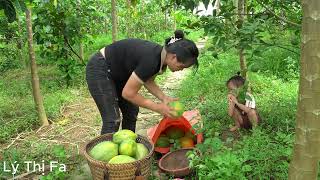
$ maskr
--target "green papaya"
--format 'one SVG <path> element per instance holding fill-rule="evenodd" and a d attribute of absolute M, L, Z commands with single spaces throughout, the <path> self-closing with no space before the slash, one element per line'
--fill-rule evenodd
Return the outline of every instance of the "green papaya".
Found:
<path fill-rule="evenodd" d="M 148 149 L 145 145 L 141 143 L 137 143 L 137 150 L 135 155 L 135 159 L 139 160 L 144 158 L 145 157 L 149 154 L 149 150 Z"/>
<path fill-rule="evenodd" d="M 156 142 L 155 146 L 158 147 L 169 147 L 170 146 L 170 142 L 168 137 L 160 136 Z"/>
<path fill-rule="evenodd" d="M 135 156 L 137 148 L 137 144 L 136 141 L 135 141 L 131 139 L 127 139 L 127 140 L 122 141 L 119 147 L 119 154 L 122 155 L 127 155 L 132 157 Z"/>
<path fill-rule="evenodd" d="M 112 164 L 117 164 L 130 163 L 135 161 L 137 160 L 132 157 L 125 155 L 118 155 L 116 156 L 111 159 L 110 159 L 109 163 Z"/>
<path fill-rule="evenodd" d="M 137 136 L 138 138 L 137 133 L 136 135 L 133 131 L 126 129 L 122 129 L 124 130 L 120 130 L 113 135 L 113 141 L 114 143 L 119 144 L 123 141 L 129 139 L 134 140 L 132 141 L 136 141 Z"/>
<path fill-rule="evenodd" d="M 170 102 L 169 105 L 170 107 L 174 109 L 174 114 L 175 118 L 181 117 L 183 114 L 184 110 L 184 106 L 181 102 L 177 101 L 172 101 L 174 102 Z"/>
<path fill-rule="evenodd" d="M 184 136 L 184 130 L 183 130 L 178 127 L 173 126 L 169 127 L 167 130 L 166 128 L 166 133 L 169 139 L 178 139 Z"/>
<path fill-rule="evenodd" d="M 98 160 L 102 161 L 107 162 L 112 158 L 118 155 L 118 145 L 110 141 L 103 141 L 94 146 L 89 152 L 90 156 L 95 159 Z"/>

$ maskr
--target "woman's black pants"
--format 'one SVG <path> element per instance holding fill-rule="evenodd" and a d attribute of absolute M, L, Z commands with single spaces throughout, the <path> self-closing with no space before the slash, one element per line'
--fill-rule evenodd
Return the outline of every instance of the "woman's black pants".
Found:
<path fill-rule="evenodd" d="M 100 52 L 91 57 L 87 65 L 86 70 L 86 79 L 87 83 L 90 93 L 94 100 L 99 110 L 102 120 L 102 127 L 101 134 L 112 133 L 118 131 L 120 124 L 121 120 L 119 108 L 121 110 L 122 118 L 122 129 L 129 129 L 135 132 L 137 116 L 139 111 L 139 107 L 121 97 L 122 91 L 124 83 L 114 82 L 111 76 L 111 70 L 110 65 L 107 60 L 103 57 Z"/>

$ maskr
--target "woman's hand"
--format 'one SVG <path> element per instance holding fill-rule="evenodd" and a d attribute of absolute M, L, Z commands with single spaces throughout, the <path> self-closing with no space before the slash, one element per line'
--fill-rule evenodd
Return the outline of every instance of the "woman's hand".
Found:
<path fill-rule="evenodd" d="M 175 98 L 167 96 L 165 96 L 162 101 L 164 104 L 167 104 L 174 101 L 178 101 L 179 99 L 180 98 Z"/>
<path fill-rule="evenodd" d="M 158 105 L 158 112 L 163 115 L 170 118 L 174 118 L 174 113 L 175 113 L 174 109 L 169 106 L 165 103 L 164 102 L 159 104 Z"/>

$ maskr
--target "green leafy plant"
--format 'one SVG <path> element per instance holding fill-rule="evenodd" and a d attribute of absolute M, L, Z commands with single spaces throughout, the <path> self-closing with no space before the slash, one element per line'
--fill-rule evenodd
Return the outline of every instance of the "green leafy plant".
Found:
<path fill-rule="evenodd" d="M 49 172 L 49 174 L 44 176 L 41 176 L 40 180 L 63 180 L 67 178 L 66 172 L 60 171 L 59 167 L 52 170 L 54 171 Z M 56 157 L 59 162 L 66 162 L 67 158 L 65 148 L 63 146 L 59 145 L 53 147 L 53 153 L 54 157 Z"/>
<path fill-rule="evenodd" d="M 197 173 L 197 177 L 201 179 L 203 178 L 214 179 L 229 179 L 227 180 L 236 179 L 246 179 L 245 173 L 252 171 L 252 169 L 250 165 L 246 165 L 244 164 L 244 160 L 238 157 L 230 151 L 229 150 L 225 151 L 224 151 L 213 154 L 201 160 L 196 156 L 189 155 L 189 158 L 191 158 L 191 166 L 195 169 Z"/>

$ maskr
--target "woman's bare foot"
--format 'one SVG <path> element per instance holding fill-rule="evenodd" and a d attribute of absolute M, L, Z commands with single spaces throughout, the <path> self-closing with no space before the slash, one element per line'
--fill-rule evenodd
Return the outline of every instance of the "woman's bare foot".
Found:
<path fill-rule="evenodd" d="M 240 128 L 237 126 L 235 126 L 231 128 L 230 127 L 229 131 L 233 132 L 237 130 L 238 129 Z"/>

